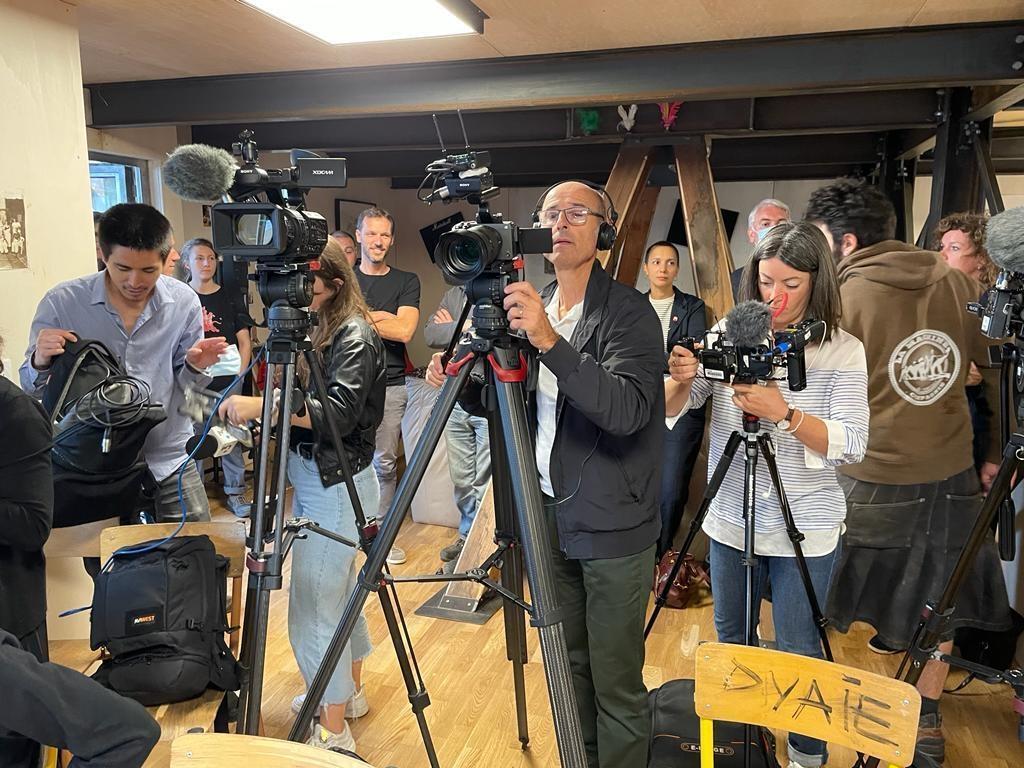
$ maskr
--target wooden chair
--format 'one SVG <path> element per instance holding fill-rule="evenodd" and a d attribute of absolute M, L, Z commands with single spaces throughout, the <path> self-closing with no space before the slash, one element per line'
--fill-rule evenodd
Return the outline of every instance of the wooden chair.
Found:
<path fill-rule="evenodd" d="M 368 763 L 337 753 L 294 742 L 259 737 L 227 734 L 187 734 L 174 739 L 171 748 L 170 768 L 221 768 L 225 766 L 243 765 L 247 768 L 279 768 L 284 765 L 293 768 L 373 768 Z"/>
<path fill-rule="evenodd" d="M 161 727 L 161 739 L 146 765 L 167 764 L 157 756 L 166 755 L 168 744 L 178 737 L 197 730 L 212 732 L 218 710 L 224 697 L 224 692 L 208 688 L 203 695 L 191 700 L 174 704 L 160 705 L 146 708 Z M 178 535 L 205 535 L 212 539 L 216 552 L 230 559 L 228 575 L 232 584 L 228 624 L 232 627 L 240 627 L 243 595 L 242 579 L 245 563 L 245 529 L 243 521 L 219 521 L 207 523 L 186 523 Z M 171 534 L 178 526 L 177 522 L 156 524 L 123 526 L 105 529 L 100 535 L 100 557 L 104 563 L 118 549 L 165 537 Z M 231 633 L 230 646 L 237 657 L 240 632 Z"/>
<path fill-rule="evenodd" d="M 762 648 L 706 642 L 698 647 L 696 656 L 695 705 L 700 721 L 700 768 L 714 768 L 713 721 L 720 720 L 758 725 L 777 730 L 791 731 L 849 747 L 888 764 L 891 768 L 910 765 L 914 753 L 920 708 L 920 695 L 914 687 L 905 682 L 822 660 Z"/>
<path fill-rule="evenodd" d="M 80 605 L 87 605 L 91 599 L 91 581 L 79 559 L 100 557 L 100 536 L 103 530 L 120 525 L 118 517 L 75 526 L 53 529 L 44 547 L 44 555 L 51 564 L 60 559 L 76 561 L 68 570 L 77 575 L 72 591 L 76 596 L 75 603 L 61 605 L 50 604 L 50 611 L 55 612 Z M 78 639 L 55 639 L 51 630 L 49 646 L 51 660 L 82 672 L 98 658 L 98 654 L 89 649 L 88 626 L 80 618 L 81 632 Z M 58 578 L 58 582 L 64 588 L 57 597 L 67 599 L 66 584 Z M 49 567 L 47 579 L 52 579 L 59 568 Z M 57 621 L 75 621 L 72 619 L 57 619 Z"/>
<path fill-rule="evenodd" d="M 230 559 L 228 574 L 231 581 L 230 605 L 228 623 L 231 628 L 240 627 L 246 552 L 245 543 L 246 533 L 243 521 L 218 521 L 206 523 L 186 523 L 179 535 L 206 535 L 211 539 L 217 553 Z M 122 526 L 104 529 L 100 536 L 100 559 L 105 563 L 113 553 L 120 548 L 166 537 L 177 529 L 178 523 L 161 523 L 157 524 Z M 229 645 L 236 658 L 239 651 L 240 631 L 231 632 Z"/>

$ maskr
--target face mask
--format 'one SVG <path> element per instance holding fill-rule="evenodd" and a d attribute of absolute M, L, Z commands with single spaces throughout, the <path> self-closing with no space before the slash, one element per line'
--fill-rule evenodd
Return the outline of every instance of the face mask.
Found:
<path fill-rule="evenodd" d="M 771 227 L 769 226 L 758 230 L 756 234 L 757 238 L 757 242 L 760 242 L 766 235 L 770 231 Z"/>
<path fill-rule="evenodd" d="M 236 345 L 233 344 L 228 346 L 226 350 L 221 353 L 217 362 L 205 369 L 204 374 L 211 377 L 228 376 L 236 376 L 240 373 L 241 363 L 240 354 Z"/>

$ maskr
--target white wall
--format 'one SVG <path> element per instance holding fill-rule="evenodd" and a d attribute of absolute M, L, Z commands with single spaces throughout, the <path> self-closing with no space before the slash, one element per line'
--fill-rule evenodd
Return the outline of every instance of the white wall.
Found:
<path fill-rule="evenodd" d="M 30 323 L 41 295 L 54 284 L 85 273 L 95 266 L 76 8 L 57 0 L 12 0 L 0 5 L 0 101 L 3 105 L 3 117 L 0 121 L 0 195 L 24 197 L 28 269 L 0 271 L 0 333 L 5 339 L 5 355 L 12 363 L 8 371 L 14 378 L 27 344 Z"/>
<path fill-rule="evenodd" d="M 14 379 L 27 343 L 30 323 L 42 294 L 56 283 L 87 273 L 95 268 L 84 109 L 76 8 L 57 0 L 13 0 L 0 5 L 0 99 L 5 113 L 0 123 L 0 196 L 12 193 L 24 197 L 29 268 L 0 272 L 0 334 L 4 335 Z M 58 611 L 87 604 L 91 599 L 91 584 L 79 560 L 51 558 L 48 562 L 48 620 L 51 638 L 88 637 L 88 614 L 65 620 L 56 618 Z"/>

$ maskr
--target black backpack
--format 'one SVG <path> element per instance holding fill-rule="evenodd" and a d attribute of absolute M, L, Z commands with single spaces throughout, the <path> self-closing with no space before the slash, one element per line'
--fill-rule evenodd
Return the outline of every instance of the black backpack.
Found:
<path fill-rule="evenodd" d="M 100 341 L 80 339 L 66 342 L 64 353 L 55 357 L 52 362 L 47 383 L 42 395 L 42 404 L 55 424 L 60 420 L 75 401 L 100 383 L 112 377 L 126 374 L 125 370 L 111 351 Z"/>
<path fill-rule="evenodd" d="M 118 380 L 131 381 L 113 354 L 101 342 L 81 339 L 66 345 L 64 354 L 55 358 L 41 399 L 54 425 L 54 440 L 52 453 L 54 484 L 54 504 L 53 527 L 60 528 L 116 517 L 127 523 L 136 511 L 141 488 L 148 471 L 142 452 L 147 434 L 167 417 L 160 404 L 118 406 L 117 394 L 122 391 L 126 398 L 131 388 L 127 383 L 119 389 L 116 384 L 101 398 L 94 393 L 101 384 Z"/>
<path fill-rule="evenodd" d="M 228 559 L 216 554 L 209 537 L 202 535 L 175 537 L 144 553 L 119 555 L 95 580 L 90 642 L 94 650 L 104 646 L 111 655 L 92 677 L 105 686 L 146 706 L 172 703 L 198 697 L 209 687 L 227 691 L 239 688 L 238 664 L 224 641 Z M 158 539 L 131 547 L 136 550 L 159 543 Z"/>
<path fill-rule="evenodd" d="M 694 708 L 694 680 L 681 679 L 667 682 L 649 694 L 652 723 L 649 768 L 700 768 L 700 755 L 699 721 Z M 744 724 L 715 721 L 714 728 L 715 768 L 741 768 L 744 764 Z M 780 768 L 775 752 L 776 742 L 772 732 L 759 726 L 752 726 L 750 748 L 752 768 Z"/>

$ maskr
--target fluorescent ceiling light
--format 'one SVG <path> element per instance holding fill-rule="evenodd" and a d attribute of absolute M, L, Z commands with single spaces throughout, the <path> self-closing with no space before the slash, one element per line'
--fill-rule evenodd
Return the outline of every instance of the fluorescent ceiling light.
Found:
<path fill-rule="evenodd" d="M 449 10 L 438 0 L 239 0 L 250 6 L 330 44 L 345 44 L 471 34 L 479 31 Z"/>

